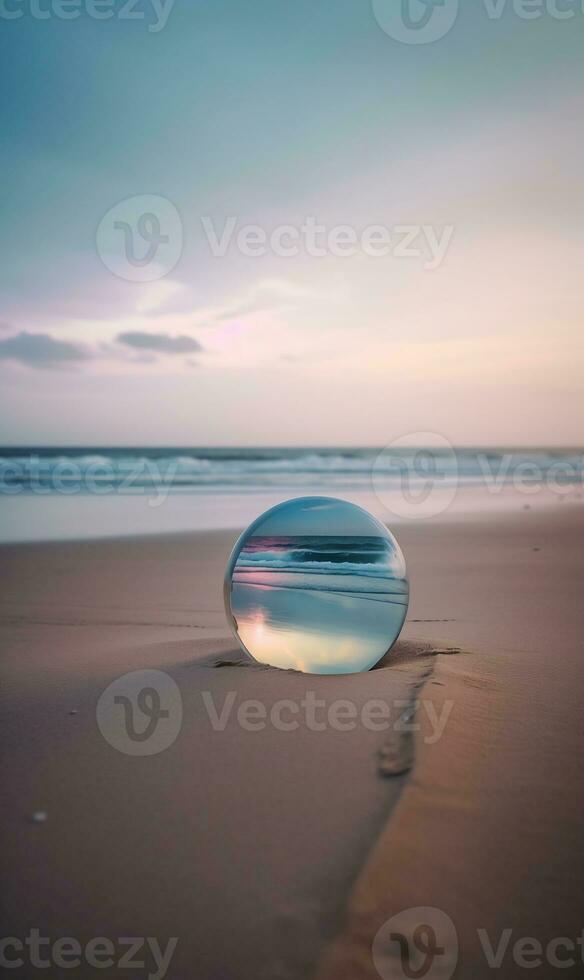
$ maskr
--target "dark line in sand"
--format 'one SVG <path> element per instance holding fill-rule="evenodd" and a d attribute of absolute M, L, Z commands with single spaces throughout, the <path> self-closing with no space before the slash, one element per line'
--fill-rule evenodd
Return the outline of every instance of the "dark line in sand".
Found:
<path fill-rule="evenodd" d="M 456 622 L 456 619 L 448 619 L 445 618 L 441 619 L 410 619 L 409 622 L 412 623 L 439 623 Z"/>
<path fill-rule="evenodd" d="M 110 627 L 158 627 L 174 629 L 217 629 L 218 627 L 214 625 L 203 626 L 192 623 L 179 624 L 175 623 L 160 622 L 105 620 L 94 621 L 52 620 L 31 619 L 23 616 L 11 618 L 0 618 L 0 628 L 4 626 L 46 626 L 83 628 Z"/>

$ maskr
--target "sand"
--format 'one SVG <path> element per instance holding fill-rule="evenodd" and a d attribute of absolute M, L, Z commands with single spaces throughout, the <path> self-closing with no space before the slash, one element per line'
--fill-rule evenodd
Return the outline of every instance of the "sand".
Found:
<path fill-rule="evenodd" d="M 416 579 L 415 601 L 407 633 L 459 646 L 463 653 L 438 655 L 429 687 L 454 706 L 442 740 L 431 746 L 422 737 L 428 726 L 422 713 L 414 772 L 354 888 L 340 938 L 324 958 L 319 974 L 320 980 L 378 978 L 371 956 L 372 940 L 383 923 L 403 910 L 420 907 L 438 908 L 450 917 L 458 934 L 458 976 L 471 978 L 534 976 L 582 976 L 584 885 L 583 815 L 584 811 L 584 726 L 582 704 L 584 673 L 584 516 L 581 509 L 565 511 L 556 514 L 526 513 L 515 520 L 459 525 L 448 528 L 413 528 L 407 546 Z M 531 955 L 515 945 L 528 937 L 536 941 Z M 488 963 L 492 950 L 504 953 L 496 970 Z M 570 945 L 555 948 L 552 942 L 564 936 Z"/>
<path fill-rule="evenodd" d="M 412 578 L 411 612 L 398 647 L 375 672 L 351 677 L 313 677 L 246 664 L 227 630 L 222 603 L 223 569 L 236 534 L 231 532 L 94 542 L 1 547 L 3 780 L 11 789 L 3 813 L 3 934 L 24 940 L 33 927 L 52 940 L 73 936 L 84 949 L 72 976 L 95 976 L 84 945 L 105 936 L 114 952 L 107 976 L 161 976 L 150 945 L 135 956 L 145 964 L 133 972 L 120 968 L 124 937 L 154 937 L 162 950 L 177 937 L 165 976 L 219 978 L 376 977 L 370 945 L 379 925 L 394 913 L 415 906 L 436 906 L 449 914 L 458 930 L 461 976 L 492 976 L 476 933 L 484 928 L 496 946 L 502 928 L 513 929 L 513 938 L 575 936 L 582 930 L 582 681 L 584 511 L 571 502 L 550 510 L 403 527 L 398 531 Z M 96 707 L 108 685 L 127 671 L 161 669 L 176 682 L 182 704 L 182 722 L 175 741 L 158 754 L 136 757 L 111 745 L 97 727 Z M 298 709 L 299 727 L 287 732 L 269 717 L 272 706 L 284 698 Z M 391 713 L 387 728 L 372 731 L 370 702 L 382 699 Z M 219 710 L 227 697 L 234 705 L 222 732 L 214 729 L 208 703 Z M 323 731 L 302 706 L 312 697 L 322 700 Z M 10 975 L 31 976 L 29 952 L 10 949 L 24 964 Z M 509 950 L 498 976 L 521 976 Z M 236 713 L 249 698 L 261 704 L 241 717 Z M 55 964 L 43 975 L 62 976 Z M 441 735 L 435 719 L 448 719 Z M 280 717 L 291 720 L 289 704 Z"/>

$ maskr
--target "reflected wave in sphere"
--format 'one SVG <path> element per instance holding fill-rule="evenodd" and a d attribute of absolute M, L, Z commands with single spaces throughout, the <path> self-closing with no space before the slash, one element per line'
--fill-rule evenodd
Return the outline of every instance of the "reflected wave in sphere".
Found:
<path fill-rule="evenodd" d="M 323 497 L 304 497 L 285 502 L 271 509 L 255 520 L 239 539 L 229 560 L 225 581 L 225 601 L 228 618 L 242 647 L 257 661 L 280 668 L 316 674 L 354 673 L 368 670 L 378 662 L 397 640 L 407 613 L 409 590 L 405 560 L 396 540 L 386 527 L 363 509 L 346 501 Z"/>

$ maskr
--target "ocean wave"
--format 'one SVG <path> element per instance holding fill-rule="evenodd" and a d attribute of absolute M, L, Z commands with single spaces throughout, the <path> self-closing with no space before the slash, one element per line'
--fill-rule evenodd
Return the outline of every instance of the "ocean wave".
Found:
<path fill-rule="evenodd" d="M 419 463 L 417 450 L 401 450 L 388 453 L 376 462 L 379 451 L 371 449 L 159 449 L 136 449 L 80 447 L 73 449 L 59 448 L 53 449 L 0 448 L 0 480 L 2 487 L 43 488 L 57 492 L 64 486 L 79 484 L 82 489 L 104 484 L 127 488 L 162 487 L 180 490 L 199 487 L 203 489 L 292 489 L 305 488 L 333 489 L 370 488 L 374 462 L 376 480 L 399 488 L 405 471 L 411 488 L 425 485 L 429 477 L 438 476 L 444 486 L 459 480 L 464 485 L 507 486 L 519 478 L 524 485 L 553 478 L 556 484 L 583 483 L 584 479 L 584 459 L 582 453 L 572 450 L 459 450 L 454 454 L 435 455 L 435 470 L 428 472 Z"/>
<path fill-rule="evenodd" d="M 293 560 L 275 559 L 259 562 L 248 562 L 239 558 L 235 566 L 235 572 L 251 572 L 268 571 L 287 572 L 293 574 L 309 573 L 314 574 L 354 575 L 384 578 L 394 578 L 390 565 L 377 563 L 314 561 L 298 562 Z"/>

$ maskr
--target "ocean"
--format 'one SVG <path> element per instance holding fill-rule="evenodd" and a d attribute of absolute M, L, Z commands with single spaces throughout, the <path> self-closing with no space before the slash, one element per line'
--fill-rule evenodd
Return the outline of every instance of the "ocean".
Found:
<path fill-rule="evenodd" d="M 293 537 L 280 535 L 255 535 L 250 537 L 242 549 L 234 569 L 234 578 L 244 583 L 252 579 L 254 585 L 271 588 L 275 574 L 280 585 L 284 581 L 289 588 L 329 588 L 328 578 L 334 578 L 336 591 L 364 592 L 379 591 L 386 594 L 392 591 L 387 584 L 395 582 L 396 576 L 392 566 L 391 551 L 387 543 L 379 536 L 323 535 L 297 535 Z"/>
<path fill-rule="evenodd" d="M 319 494 L 344 498 L 360 504 L 390 525 L 405 520 L 444 518 L 479 510 L 557 505 L 581 498 L 584 487 L 584 450 L 574 449 L 421 448 L 413 449 L 398 445 L 387 449 L 316 447 L 281 448 L 133 447 L 18 447 L 0 448 L 0 541 L 48 540 L 243 527 L 266 508 L 290 497 Z"/>

